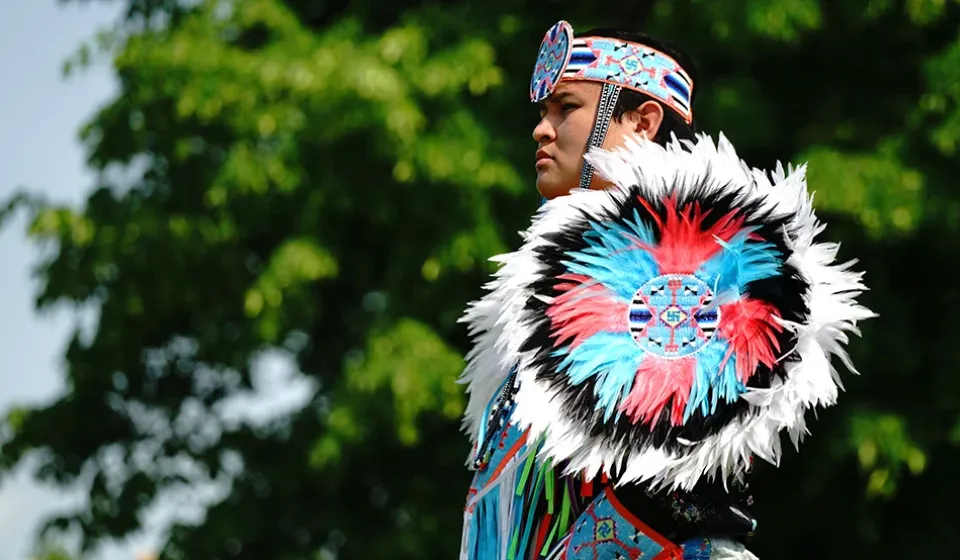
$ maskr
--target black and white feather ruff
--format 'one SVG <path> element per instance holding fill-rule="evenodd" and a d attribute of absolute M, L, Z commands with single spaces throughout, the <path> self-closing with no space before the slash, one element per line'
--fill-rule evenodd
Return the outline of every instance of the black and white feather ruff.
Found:
<path fill-rule="evenodd" d="M 475 438 L 486 420 L 484 410 L 515 366 L 519 387 L 511 420 L 543 442 L 541 453 L 570 472 L 608 475 L 619 483 L 645 480 L 658 487 L 692 489 L 701 479 L 741 480 L 755 456 L 777 465 L 781 455 L 781 432 L 786 431 L 797 448 L 806 432 L 805 411 L 835 404 L 842 381 L 831 360 L 834 356 L 855 373 L 844 347 L 860 321 L 875 315 L 855 300 L 866 289 L 851 263 L 836 263 L 837 244 L 815 242 L 824 227 L 815 216 L 805 180 L 805 167 L 769 172 L 748 168 L 722 134 L 716 143 L 704 134 L 694 143 L 662 145 L 630 139 L 624 149 L 591 152 L 586 158 L 614 186 L 604 191 L 579 190 L 541 206 L 518 251 L 493 258 L 501 265 L 483 298 L 471 304 L 463 318 L 474 340 L 461 381 L 468 384 L 469 400 L 463 427 Z"/>

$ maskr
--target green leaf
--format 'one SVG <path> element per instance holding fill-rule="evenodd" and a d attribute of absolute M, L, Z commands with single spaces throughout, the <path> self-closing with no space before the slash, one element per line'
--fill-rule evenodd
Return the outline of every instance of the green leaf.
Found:
<path fill-rule="evenodd" d="M 902 417 L 894 414 L 860 413 L 852 418 L 850 427 L 851 443 L 857 451 L 861 467 L 869 474 L 867 489 L 868 495 L 875 496 L 892 497 L 896 491 L 898 482 L 904 467 L 914 476 L 922 474 L 926 466 L 927 456 L 909 435 L 906 420 Z"/>
<path fill-rule="evenodd" d="M 814 193 L 814 203 L 817 210 L 844 213 L 852 216 L 875 236 L 907 233 L 920 226 L 925 208 L 925 179 L 921 172 L 906 166 L 900 162 L 894 149 L 885 147 L 873 153 L 849 154 L 825 147 L 817 147 L 805 153 L 800 159 L 808 164 L 808 186 Z"/>

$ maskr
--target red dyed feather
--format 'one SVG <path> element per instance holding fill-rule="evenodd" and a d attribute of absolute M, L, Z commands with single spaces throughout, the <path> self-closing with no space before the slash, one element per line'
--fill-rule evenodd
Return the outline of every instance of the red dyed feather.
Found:
<path fill-rule="evenodd" d="M 588 276 L 575 274 L 565 274 L 557 278 L 566 281 L 555 286 L 557 290 L 562 292 L 546 310 L 546 315 L 550 318 L 556 338 L 555 347 L 573 337 L 570 347 L 574 348 L 587 339 L 600 332 L 624 333 L 629 331 L 628 319 L 629 311 L 629 304 L 620 300 L 604 286 L 595 283 L 591 284 Z"/>
<path fill-rule="evenodd" d="M 709 216 L 711 211 L 702 212 L 699 201 L 685 206 L 683 210 L 677 209 L 677 197 L 674 195 L 663 200 L 666 207 L 666 221 L 664 222 L 645 199 L 638 197 L 638 201 L 648 210 L 661 232 L 661 240 L 658 246 L 644 246 L 655 258 L 662 274 L 692 274 L 697 270 L 721 248 L 715 237 L 727 242 L 742 228 L 745 217 L 734 210 L 721 217 L 708 230 L 703 230 L 703 221 Z"/>
<path fill-rule="evenodd" d="M 736 354 L 737 378 L 744 383 L 755 373 L 759 363 L 773 369 L 780 349 L 777 334 L 783 332 L 783 326 L 777 322 L 779 311 L 770 303 L 748 298 L 744 298 L 736 302 L 720 306 L 721 321 L 716 335 L 728 341 L 729 349 L 720 368 L 721 372 L 731 355 Z"/>
<path fill-rule="evenodd" d="M 625 413 L 636 423 L 643 422 L 651 425 L 657 421 L 662 412 L 672 398 L 671 419 L 672 424 L 679 427 L 683 422 L 684 412 L 694 379 L 697 360 L 695 356 L 690 356 L 679 359 L 669 360 L 647 355 L 638 368 L 632 389 L 618 409 Z"/>

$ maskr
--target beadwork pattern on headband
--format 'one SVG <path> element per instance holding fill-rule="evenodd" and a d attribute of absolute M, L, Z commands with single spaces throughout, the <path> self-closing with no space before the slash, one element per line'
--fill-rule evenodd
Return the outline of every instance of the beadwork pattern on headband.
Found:
<path fill-rule="evenodd" d="M 533 102 L 540 102 L 548 97 L 562 80 L 579 80 L 611 83 L 650 95 L 675 111 L 688 123 L 693 119 L 691 103 L 693 83 L 686 71 L 672 58 L 652 48 L 639 44 L 611 38 L 595 37 L 573 38 L 573 29 L 566 21 L 560 21 L 548 30 L 542 41 L 531 82 L 530 96 Z"/>

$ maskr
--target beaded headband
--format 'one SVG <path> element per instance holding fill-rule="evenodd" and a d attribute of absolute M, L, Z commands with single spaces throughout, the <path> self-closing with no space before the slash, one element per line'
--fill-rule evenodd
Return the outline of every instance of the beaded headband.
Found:
<path fill-rule="evenodd" d="M 556 88 L 561 81 L 573 80 L 592 81 L 620 86 L 649 95 L 676 112 L 689 124 L 693 119 L 691 103 L 693 83 L 686 71 L 672 58 L 652 48 L 638 43 L 603 37 L 574 38 L 573 28 L 565 21 L 560 21 L 548 30 L 541 44 L 531 81 L 530 94 L 532 102 L 539 102 L 547 98 Z"/>

